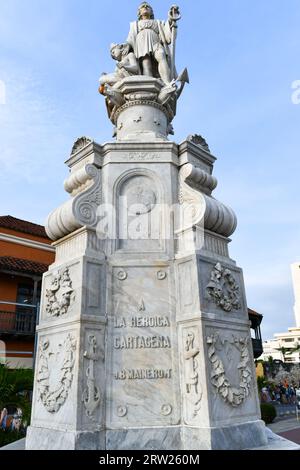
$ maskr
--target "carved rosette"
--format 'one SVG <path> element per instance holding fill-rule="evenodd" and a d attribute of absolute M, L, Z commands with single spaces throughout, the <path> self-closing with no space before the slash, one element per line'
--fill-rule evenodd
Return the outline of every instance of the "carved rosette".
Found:
<path fill-rule="evenodd" d="M 74 289 L 72 287 L 72 281 L 69 274 L 69 270 L 67 267 L 61 274 L 60 272 L 55 276 L 53 277 L 51 283 L 50 288 L 46 290 L 46 300 L 47 298 L 46 310 L 47 314 L 51 317 L 59 317 L 63 315 L 67 314 L 69 308 L 72 301 L 74 301 L 75 297 Z"/>
<path fill-rule="evenodd" d="M 39 350 L 39 358 L 37 374 L 37 382 L 38 396 L 45 408 L 50 413 L 57 413 L 67 400 L 73 379 L 73 370 L 75 362 L 76 341 L 71 334 L 68 334 L 64 342 L 60 344 L 57 351 L 53 351 L 50 346 L 50 340 L 46 338 L 42 340 Z M 61 364 L 57 373 L 57 361 Z"/>
<path fill-rule="evenodd" d="M 210 281 L 206 288 L 206 293 L 208 298 L 215 303 L 215 304 L 226 312 L 230 312 L 233 310 L 239 310 L 241 307 L 241 302 L 240 289 L 230 269 L 222 267 L 223 266 L 218 262 L 211 272 Z"/>
<path fill-rule="evenodd" d="M 220 337 L 217 333 L 216 335 L 207 336 L 208 354 L 212 369 L 211 374 L 211 381 L 212 385 L 225 402 L 234 407 L 240 406 L 246 399 L 250 393 L 252 381 L 252 374 L 250 364 L 250 358 L 248 346 L 249 337 L 239 338 L 234 337 L 231 341 L 227 340 L 221 341 Z M 225 367 L 221 359 L 217 353 L 217 349 L 224 349 L 226 341 L 237 348 L 240 354 L 240 360 L 236 368 L 239 374 L 239 387 L 234 387 L 230 382 L 226 375 Z"/>

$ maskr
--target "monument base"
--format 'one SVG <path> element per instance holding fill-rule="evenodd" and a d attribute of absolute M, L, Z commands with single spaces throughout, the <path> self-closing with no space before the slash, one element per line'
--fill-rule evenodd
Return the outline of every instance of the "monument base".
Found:
<path fill-rule="evenodd" d="M 135 428 L 94 432 L 67 431 L 30 427 L 27 434 L 26 443 L 26 450 L 150 450 L 238 450 L 249 449 L 267 445 L 268 440 L 264 424 L 261 420 L 238 425 L 215 428 L 196 428 L 185 426 L 142 428 Z"/>
<path fill-rule="evenodd" d="M 257 451 L 264 450 L 262 451 L 271 450 L 271 451 L 278 450 L 300 450 L 300 446 L 294 442 L 288 440 L 274 433 L 267 427 L 265 429 L 265 433 L 267 437 L 267 445 L 263 445 L 258 447 L 247 448 L 247 450 L 252 450 Z M 13 451 L 18 450 L 25 450 L 26 439 L 25 438 L 8 445 L 4 447 L 0 448 L 0 451 L 13 450 Z"/>
<path fill-rule="evenodd" d="M 73 431 L 53 429 L 49 429 L 30 426 L 27 431 L 26 444 L 26 450 L 105 450 L 105 433 L 102 431 L 94 432 L 86 431 Z"/>
<path fill-rule="evenodd" d="M 106 432 L 106 450 L 112 450 L 116 449 L 121 450 L 206 450 L 240 450 L 263 446 L 268 444 L 268 439 L 265 430 L 265 424 L 261 421 L 255 421 L 238 425 L 216 428 L 195 428 L 186 426 L 182 426 L 158 428 L 128 429 L 120 430 L 111 430 Z"/>

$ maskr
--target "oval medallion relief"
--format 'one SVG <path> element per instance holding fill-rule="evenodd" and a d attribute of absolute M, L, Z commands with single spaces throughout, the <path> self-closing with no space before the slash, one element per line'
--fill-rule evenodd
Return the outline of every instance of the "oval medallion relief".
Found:
<path fill-rule="evenodd" d="M 155 192 L 153 189 L 153 184 L 152 180 L 145 176 L 135 176 L 129 179 L 124 185 L 122 189 L 121 196 L 126 199 L 126 202 L 128 210 L 128 214 L 131 216 L 137 216 L 141 215 L 146 214 L 152 211 L 157 201 L 157 197 Z"/>

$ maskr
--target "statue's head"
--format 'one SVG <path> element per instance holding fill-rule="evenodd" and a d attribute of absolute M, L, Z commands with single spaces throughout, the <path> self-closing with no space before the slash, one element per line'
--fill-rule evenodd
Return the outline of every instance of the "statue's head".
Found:
<path fill-rule="evenodd" d="M 110 47 L 110 50 L 112 58 L 116 60 L 120 60 L 121 53 L 122 53 L 121 49 L 121 45 L 113 43 L 112 43 Z"/>
<path fill-rule="evenodd" d="M 138 11 L 138 20 L 144 19 L 142 18 L 145 17 L 146 17 L 150 19 L 154 19 L 154 13 L 152 7 L 146 2 L 144 2 L 139 6 Z"/>
<path fill-rule="evenodd" d="M 112 43 L 110 47 L 110 50 L 112 58 L 119 61 L 129 53 L 130 49 L 130 45 L 126 43 L 122 44 L 118 44 Z"/>

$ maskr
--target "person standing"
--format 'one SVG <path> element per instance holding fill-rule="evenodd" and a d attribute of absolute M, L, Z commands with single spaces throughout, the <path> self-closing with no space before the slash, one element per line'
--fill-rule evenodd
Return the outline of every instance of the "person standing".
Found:
<path fill-rule="evenodd" d="M 7 421 L 8 413 L 6 408 L 3 408 L 2 413 L 1 411 L 0 422 L 0 429 L 4 430 L 5 432 L 7 425 Z"/>
<path fill-rule="evenodd" d="M 147 2 L 143 2 L 138 9 L 138 21 L 130 23 L 130 29 L 127 42 L 131 46 L 136 58 L 140 63 L 142 74 L 147 76 L 160 77 L 168 85 L 174 77 L 171 76 L 171 54 L 168 46 L 172 40 L 172 28 L 176 26 L 171 19 L 171 15 L 169 12 L 169 18 L 166 22 L 155 19 L 153 9 Z"/>

